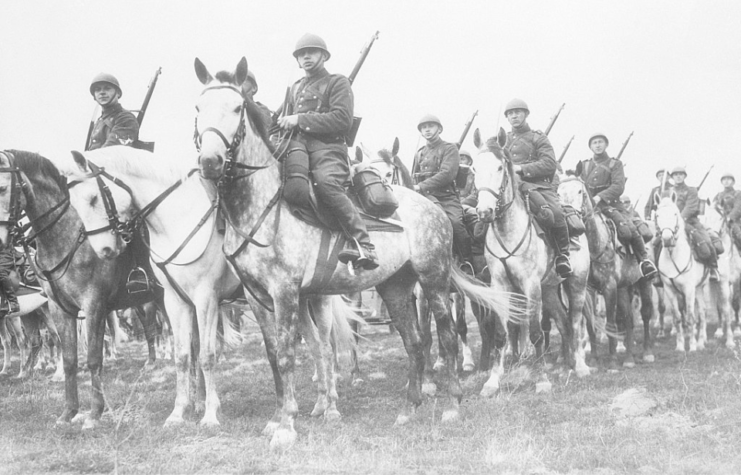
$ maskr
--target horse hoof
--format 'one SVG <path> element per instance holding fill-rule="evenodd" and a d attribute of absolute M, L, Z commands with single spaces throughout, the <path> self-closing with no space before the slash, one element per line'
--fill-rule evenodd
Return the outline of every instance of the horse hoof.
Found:
<path fill-rule="evenodd" d="M 279 423 L 274 421 L 269 421 L 266 425 L 262 432 L 262 435 L 268 437 L 272 437 L 273 435 L 276 431 L 279 426 Z"/>
<path fill-rule="evenodd" d="M 412 418 L 408 415 L 404 414 L 399 414 L 396 419 L 395 424 L 397 426 L 402 426 L 407 424 L 411 419 Z"/>
<path fill-rule="evenodd" d="M 655 362 L 655 358 L 653 354 L 647 354 L 643 356 L 643 361 L 647 363 L 653 363 Z"/>
<path fill-rule="evenodd" d="M 736 349 L 735 348 L 735 342 L 732 340 L 726 342 L 725 347 L 730 350 Z"/>
<path fill-rule="evenodd" d="M 87 418 L 87 414 L 82 413 L 78 413 L 72 418 L 70 422 L 73 424 L 81 423 L 85 422 Z"/>
<path fill-rule="evenodd" d="M 445 369 L 445 363 L 442 361 L 438 360 L 433 366 L 433 370 L 436 371 L 440 371 L 444 369 Z"/>
<path fill-rule="evenodd" d="M 352 385 L 353 387 L 357 387 L 363 384 L 364 382 L 365 381 L 361 378 L 357 378 L 352 381 Z"/>
<path fill-rule="evenodd" d="M 166 420 L 163 427 L 167 428 L 172 427 L 181 426 L 184 422 L 183 418 L 179 416 L 175 416 L 171 415 Z"/>
<path fill-rule="evenodd" d="M 297 435 L 295 430 L 291 429 L 277 428 L 274 433 L 271 439 L 270 444 L 270 449 L 276 451 L 284 451 L 288 449 L 295 443 Z"/>
<path fill-rule="evenodd" d="M 548 381 L 543 381 L 536 383 L 536 394 L 539 393 L 550 393 L 552 389 L 552 385 L 553 384 Z"/>
<path fill-rule="evenodd" d="M 86 418 L 82 426 L 81 430 L 84 431 L 92 430 L 98 427 L 100 423 L 100 421 L 96 419 Z"/>
<path fill-rule="evenodd" d="M 434 396 L 436 393 L 436 386 L 435 384 L 430 382 L 431 383 L 423 383 L 422 386 L 421 390 L 423 394 L 430 396 Z"/>
<path fill-rule="evenodd" d="M 583 378 L 589 376 L 591 372 L 589 367 L 585 367 L 583 368 L 579 368 L 575 370 L 575 372 L 578 378 Z"/>
<path fill-rule="evenodd" d="M 635 368 L 636 365 L 634 361 L 626 361 L 623 363 L 623 367 L 626 368 L 630 369 Z"/>
<path fill-rule="evenodd" d="M 327 406 L 323 404 L 317 403 L 316 403 L 311 413 L 311 417 L 318 417 L 324 415 L 327 409 Z"/>
<path fill-rule="evenodd" d="M 484 397 L 490 398 L 496 395 L 499 390 L 499 385 L 484 385 L 480 393 L 481 396 Z"/>
<path fill-rule="evenodd" d="M 211 428 L 218 428 L 220 425 L 219 420 L 214 417 L 206 417 L 204 416 L 199 423 L 200 427 Z"/>
<path fill-rule="evenodd" d="M 449 409 L 444 411 L 442 415 L 441 420 L 443 423 L 448 423 L 458 421 L 460 418 L 459 410 L 457 409 Z"/>
<path fill-rule="evenodd" d="M 718 328 L 715 332 L 714 334 L 714 338 L 719 339 L 721 339 L 723 336 L 723 332 L 722 328 Z"/>
<path fill-rule="evenodd" d="M 328 409 L 324 414 L 324 418 L 326 422 L 330 423 L 340 421 L 342 416 L 341 415 L 339 411 L 335 409 Z"/>

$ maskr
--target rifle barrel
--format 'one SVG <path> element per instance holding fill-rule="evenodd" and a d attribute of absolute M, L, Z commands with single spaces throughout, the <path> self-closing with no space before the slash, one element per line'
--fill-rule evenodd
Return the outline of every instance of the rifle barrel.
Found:
<path fill-rule="evenodd" d="M 464 127 L 464 129 L 460 138 L 457 144 L 458 149 L 460 149 L 466 137 L 469 132 L 474 120 L 478 113 L 478 110 L 476 110 L 471 117 L 466 123 Z"/>
<path fill-rule="evenodd" d="M 144 100 L 140 109 L 137 116 L 137 121 L 140 127 L 141 127 L 144 117 L 155 88 L 158 78 L 161 73 L 161 66 L 156 71 L 148 86 L 147 92 L 145 96 Z"/>
<path fill-rule="evenodd" d="M 619 160 L 628 144 L 634 133 L 632 130 L 631 132 L 623 144 L 616 158 Z"/>
<path fill-rule="evenodd" d="M 549 134 L 553 127 L 560 114 L 564 108 L 565 107 L 565 103 L 563 103 L 556 113 L 551 119 L 551 120 L 544 133 L 546 136 Z"/>
<path fill-rule="evenodd" d="M 563 160 L 571 144 L 575 137 L 573 134 L 571 138 L 569 141 L 562 152 L 560 157 L 559 157 L 558 161 L 559 165 Z"/>
<path fill-rule="evenodd" d="M 361 51 L 361 55 L 359 59 L 356 63 L 353 69 L 348 78 L 351 84 L 353 83 L 359 71 L 368 55 L 373 44 L 378 38 L 380 32 L 376 31 L 372 36 L 369 42 L 365 45 Z"/>

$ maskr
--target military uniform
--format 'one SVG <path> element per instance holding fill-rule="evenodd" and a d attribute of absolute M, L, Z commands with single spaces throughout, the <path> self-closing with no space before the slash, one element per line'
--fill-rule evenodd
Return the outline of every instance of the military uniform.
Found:
<path fill-rule="evenodd" d="M 710 237 L 698 217 L 699 213 L 699 201 L 697 189 L 693 187 L 689 187 L 686 183 L 674 184 L 673 189 L 677 196 L 676 203 L 685 222 L 687 233 L 698 250 L 698 255 L 705 264 L 713 268 L 717 268 L 717 254 Z"/>
<path fill-rule="evenodd" d="M 428 143 L 419 150 L 415 156 L 412 170 L 412 174 L 415 184 L 419 186 L 419 192 L 442 208 L 450 220 L 453 227 L 454 238 L 453 243 L 456 252 L 463 261 L 472 262 L 471 238 L 464 224 L 463 210 L 455 184 L 460 162 L 457 146 L 444 141 L 438 135 L 433 142 Z"/>
<path fill-rule="evenodd" d="M 647 259 L 647 254 L 642 236 L 634 224 L 631 210 L 626 208 L 620 198 L 625 188 L 625 179 L 623 163 L 619 160 L 609 157 L 607 153 L 603 152 L 590 159 L 581 163 L 581 178 L 585 184 L 592 198 L 600 197 L 597 208 L 605 216 L 612 220 L 615 225 L 618 237 L 622 242 L 630 244 L 635 255 L 641 264 L 641 269 L 644 276 L 656 273 L 656 269 Z"/>
<path fill-rule="evenodd" d="M 530 207 L 541 225 L 551 231 L 556 247 L 556 251 L 563 256 L 569 256 L 569 239 L 567 226 L 564 214 L 560 205 L 558 195 L 552 184 L 554 175 L 557 169 L 557 164 L 552 146 L 546 135 L 539 131 L 533 131 L 525 124 L 517 129 L 507 133 L 507 141 L 505 147 L 510 153 L 513 164 L 520 165 L 522 181 L 519 188 L 524 195 L 529 196 Z"/>
<path fill-rule="evenodd" d="M 323 68 L 311 77 L 304 77 L 292 86 L 288 107 L 289 114 L 298 114 L 298 134 L 289 147 L 287 170 L 287 180 L 284 198 L 296 204 L 306 203 L 308 198 L 308 184 L 305 177 L 309 170 L 316 195 L 320 203 L 334 215 L 347 236 L 368 249 L 373 249 L 366 227 L 357 210 L 345 193 L 345 184 L 349 181 L 350 173 L 345 136 L 351 128 L 353 119 L 353 95 L 349 80 L 340 74 L 331 74 Z"/>
<path fill-rule="evenodd" d="M 12 245 L 7 243 L 0 251 L 0 286 L 8 302 L 8 313 L 11 313 L 19 311 L 19 305 L 13 284 L 14 284 L 10 277 L 10 272 L 14 269 L 16 253 Z M 0 317 L 4 316 L 5 309 L 0 310 Z M 1 320 L 0 324 L 5 324 Z"/>
<path fill-rule="evenodd" d="M 134 114 L 124 109 L 120 104 L 116 103 L 104 109 L 100 118 L 95 122 L 88 146 L 88 150 L 93 150 L 114 145 L 131 145 L 138 139 L 139 125 Z"/>
<path fill-rule="evenodd" d="M 718 213 L 724 216 L 726 215 L 725 211 L 727 207 L 728 207 L 726 203 L 730 204 L 732 208 L 735 197 L 738 192 L 734 189 L 733 185 L 725 188 L 714 197 L 713 202 L 714 207 Z"/>

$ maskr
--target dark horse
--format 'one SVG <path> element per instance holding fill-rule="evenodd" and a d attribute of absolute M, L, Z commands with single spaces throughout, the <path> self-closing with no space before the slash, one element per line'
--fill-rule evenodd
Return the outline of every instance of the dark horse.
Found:
<path fill-rule="evenodd" d="M 397 419 L 398 424 L 407 423 L 421 401 L 421 379 L 424 363 L 418 325 L 411 298 L 413 288 L 418 281 L 435 316 L 440 337 L 446 349 L 450 403 L 443 412 L 443 420 L 458 419 L 462 391 L 455 369 L 456 342 L 450 324 L 449 288 L 451 283 L 493 308 L 506 321 L 512 307 L 510 295 L 472 284 L 452 263 L 452 226 L 442 210 L 421 195 L 400 187 L 393 189 L 400 202 L 398 214 L 404 227 L 403 232 L 370 232 L 379 254 L 379 267 L 371 271 L 363 270 L 351 272 L 346 265 L 336 264 L 324 286 L 312 289 L 311 284 L 320 251 L 323 230 L 299 220 L 286 210 L 281 198 L 282 186 L 281 161 L 275 158 L 267 139 L 265 128 L 253 103 L 241 95 L 240 86 L 247 77 L 247 61 L 243 57 L 234 72 L 218 72 L 214 78 L 199 59 L 195 61 L 196 74 L 204 87 L 197 104 L 195 141 L 198 148 L 201 173 L 206 178 L 220 183 L 223 208 L 228 224 L 224 241 L 224 251 L 245 286 L 267 307 L 274 309 L 274 326 L 277 330 L 266 345 L 274 349 L 277 355 L 274 371 L 277 392 L 282 402 L 280 421 L 273 431 L 271 447 L 282 448 L 292 445 L 296 437 L 294 421 L 298 411 L 293 389 L 296 327 L 300 297 L 313 294 L 346 294 L 375 286 L 388 308 L 395 327 L 400 333 L 409 357 L 407 401 Z M 338 233 L 332 233 L 329 249 L 340 237 Z"/>
<path fill-rule="evenodd" d="M 76 212 L 70 205 L 66 180 L 51 161 L 35 153 L 19 151 L 0 152 L 0 172 L 11 174 L 15 186 L 0 188 L 0 210 L 10 210 L 9 215 L 0 216 L 0 244 L 5 245 L 11 240 L 13 234 L 23 231 L 16 225 L 23 209 L 30 222 L 30 235 L 23 238 L 27 246 L 35 247 L 34 269 L 49 299 L 49 311 L 60 332 L 63 349 L 63 360 L 65 379 L 65 408 L 56 423 L 68 423 L 77 415 L 79 408 L 77 381 L 78 358 L 77 353 L 77 318 L 85 318 L 88 329 L 88 365 L 91 375 L 91 411 L 82 428 L 92 428 L 98 423 L 104 408 L 104 397 L 101 384 L 105 317 L 111 310 L 142 304 L 126 294 L 125 285 L 128 274 L 134 265 L 133 253 L 129 253 L 114 261 L 100 260 L 88 243 L 82 224 Z"/>

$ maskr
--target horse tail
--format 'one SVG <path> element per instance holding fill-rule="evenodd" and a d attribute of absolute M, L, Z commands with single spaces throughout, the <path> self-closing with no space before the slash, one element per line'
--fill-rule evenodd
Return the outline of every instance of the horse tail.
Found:
<path fill-rule="evenodd" d="M 87 354 L 88 346 L 88 336 L 87 319 L 77 319 L 77 324 L 78 346 L 82 353 Z"/>
<path fill-rule="evenodd" d="M 499 317 L 502 324 L 506 326 L 507 322 L 522 323 L 528 321 L 529 317 L 528 306 L 529 308 L 529 301 L 527 297 L 521 294 L 517 293 L 499 290 L 492 287 L 483 285 L 471 279 L 454 265 L 451 268 L 451 278 L 453 286 L 460 292 L 464 294 L 476 304 L 493 312 Z"/>
<path fill-rule="evenodd" d="M 332 324 L 331 337 L 332 345 L 337 354 L 346 353 L 356 349 L 356 339 L 357 333 L 353 331 L 350 325 L 351 321 L 364 323 L 364 321 L 358 314 L 354 308 L 341 296 L 337 295 L 330 298 L 330 307 L 333 320 Z"/>
<path fill-rule="evenodd" d="M 242 336 L 240 331 L 237 327 L 237 325 L 233 318 L 229 318 L 235 310 L 233 309 L 220 309 L 219 314 L 219 318 L 221 322 L 220 331 L 217 330 L 217 336 L 226 348 L 231 349 L 237 348 L 242 342 Z"/>

